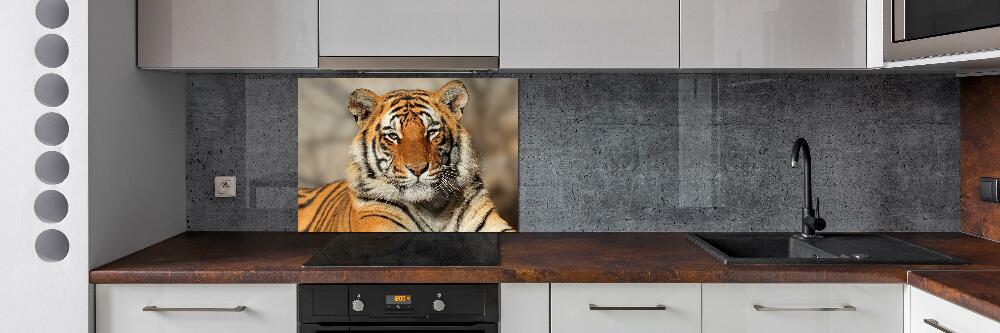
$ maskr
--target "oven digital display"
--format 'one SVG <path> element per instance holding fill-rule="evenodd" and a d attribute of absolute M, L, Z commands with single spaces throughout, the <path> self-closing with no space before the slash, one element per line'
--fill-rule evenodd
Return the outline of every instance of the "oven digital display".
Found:
<path fill-rule="evenodd" d="M 411 295 L 386 295 L 386 304 L 391 305 L 408 305 L 412 304 L 412 299 Z"/>

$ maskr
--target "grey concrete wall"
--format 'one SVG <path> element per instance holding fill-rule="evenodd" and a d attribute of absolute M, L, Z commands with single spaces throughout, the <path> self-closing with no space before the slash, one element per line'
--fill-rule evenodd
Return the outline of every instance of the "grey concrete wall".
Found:
<path fill-rule="evenodd" d="M 959 80 L 945 75 L 829 74 L 491 74 L 487 76 L 519 78 L 521 138 L 520 231 L 797 231 L 801 193 L 801 170 L 790 168 L 791 143 L 799 136 L 807 138 L 812 147 L 815 194 L 821 198 L 821 214 L 829 223 L 828 231 L 956 231 L 959 227 Z M 195 74 L 187 77 L 187 148 L 188 226 L 190 230 L 234 230 L 289 231 L 295 229 L 296 145 L 296 81 L 300 74 Z M 212 177 L 219 175 L 238 176 L 238 198 L 212 198 Z"/>

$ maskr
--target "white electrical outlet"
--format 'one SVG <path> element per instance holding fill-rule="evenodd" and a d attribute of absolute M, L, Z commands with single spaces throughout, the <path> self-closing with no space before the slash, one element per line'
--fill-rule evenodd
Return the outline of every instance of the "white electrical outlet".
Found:
<path fill-rule="evenodd" d="M 215 197 L 236 197 L 236 176 L 217 176 L 214 181 L 215 187 Z"/>

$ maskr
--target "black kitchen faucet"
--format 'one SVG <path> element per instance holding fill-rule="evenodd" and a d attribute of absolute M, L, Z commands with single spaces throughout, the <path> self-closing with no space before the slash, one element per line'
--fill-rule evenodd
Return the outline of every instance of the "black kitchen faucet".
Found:
<path fill-rule="evenodd" d="M 813 209 L 813 204 L 811 164 L 811 156 L 809 147 L 807 141 L 803 138 L 798 138 L 793 145 L 792 157 L 791 164 L 793 168 L 798 168 L 800 164 L 799 161 L 799 155 L 801 150 L 804 165 L 803 178 L 803 196 L 802 219 L 801 218 L 802 228 L 801 237 L 809 238 L 816 237 L 820 237 L 815 232 L 825 229 L 826 225 L 825 220 L 817 216 L 817 211 Z M 818 197 L 817 199 L 817 208 L 818 206 Z"/>

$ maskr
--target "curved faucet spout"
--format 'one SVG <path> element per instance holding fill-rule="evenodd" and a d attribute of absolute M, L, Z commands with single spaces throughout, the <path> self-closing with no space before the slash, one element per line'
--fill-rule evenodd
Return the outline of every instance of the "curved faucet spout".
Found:
<path fill-rule="evenodd" d="M 811 156 L 809 146 L 807 142 L 804 138 L 797 138 L 793 145 L 791 162 L 793 168 L 797 168 L 801 165 L 804 165 L 803 178 L 803 195 L 802 218 L 802 236 L 807 237 L 814 237 L 817 230 L 822 230 L 827 226 L 823 219 L 816 216 L 812 201 L 813 196 L 812 192 L 811 169 Z M 800 156 L 801 151 L 802 163 L 799 162 Z"/>
<path fill-rule="evenodd" d="M 807 167 L 811 161 L 811 156 L 809 146 L 807 142 L 804 138 L 799 138 L 794 141 L 793 146 L 792 153 L 791 164 L 793 168 L 797 168 L 799 165 L 798 161 L 799 159 L 800 150 L 803 151 L 805 162 Z"/>
<path fill-rule="evenodd" d="M 807 142 L 804 138 L 799 138 L 794 141 L 792 152 L 792 167 L 797 168 L 803 163 L 805 169 L 803 173 L 803 216 L 808 215 L 808 211 L 812 211 L 812 193 L 811 170 L 811 155 L 809 146 Z M 799 163 L 800 151 L 802 152 L 802 163 Z"/>

